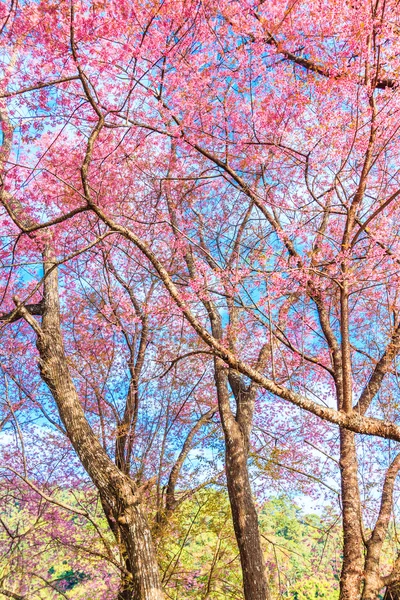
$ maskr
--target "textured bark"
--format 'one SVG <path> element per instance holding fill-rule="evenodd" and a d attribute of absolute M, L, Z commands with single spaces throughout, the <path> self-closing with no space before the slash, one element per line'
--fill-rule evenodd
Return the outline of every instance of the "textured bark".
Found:
<path fill-rule="evenodd" d="M 347 430 L 340 429 L 340 457 L 342 504 L 343 532 L 343 559 L 340 584 L 340 600 L 360 600 L 361 586 L 364 563 L 360 495 L 358 481 L 358 463 L 357 459 L 354 433 Z"/>
<path fill-rule="evenodd" d="M 123 541 L 122 533 L 117 521 L 115 520 L 110 506 L 104 501 L 102 501 L 103 510 L 108 522 L 108 524 L 117 542 L 120 554 L 125 571 L 121 576 L 118 589 L 117 600 L 132 600 L 132 565 L 129 558 L 126 546 Z"/>
<path fill-rule="evenodd" d="M 382 549 L 388 530 L 390 519 L 392 513 L 394 484 L 400 468 L 400 454 L 398 454 L 392 462 L 387 471 L 384 482 L 379 513 L 375 526 L 369 539 L 367 545 L 367 553 L 365 567 L 365 581 L 362 600 L 375 600 L 377 597 L 385 582 L 380 573 L 380 558 L 382 553 Z M 389 576 L 394 583 L 388 586 L 386 595 L 389 599 L 391 594 L 395 599 L 399 593 L 399 585 L 396 581 L 395 573 L 397 573 L 399 557 L 396 562 L 391 576 Z"/>
<path fill-rule="evenodd" d="M 42 323 L 40 327 L 31 314 L 21 306 L 21 313 L 37 333 L 37 346 L 39 351 L 41 376 L 51 391 L 58 407 L 59 413 L 69 438 L 83 465 L 99 492 L 103 505 L 107 505 L 120 533 L 121 542 L 126 550 L 126 565 L 131 566 L 132 578 L 128 586 L 125 581 L 122 600 L 162 600 L 163 596 L 156 557 L 151 537 L 150 529 L 141 505 L 139 493 L 132 481 L 118 469 L 108 456 L 87 421 L 69 371 L 64 350 L 60 324 L 57 270 L 51 257 L 51 253 L 47 249 L 45 261 L 45 275 Z"/>
<path fill-rule="evenodd" d="M 248 440 L 234 416 L 230 407 L 227 369 L 221 360 L 215 359 L 215 377 L 217 389 L 219 407 L 225 441 L 226 477 L 234 528 L 239 550 L 243 576 L 244 600 L 265 600 L 269 599 L 269 593 L 265 570 L 265 564 L 261 545 L 257 514 L 251 490 L 247 464 L 248 452 Z M 246 430 L 250 431 L 251 422 Z"/>

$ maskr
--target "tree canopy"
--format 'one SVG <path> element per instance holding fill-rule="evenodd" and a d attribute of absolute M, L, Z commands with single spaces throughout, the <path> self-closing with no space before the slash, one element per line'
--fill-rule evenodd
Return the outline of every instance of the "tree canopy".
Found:
<path fill-rule="evenodd" d="M 161 600 L 169 597 L 269 599 L 281 597 L 375 600 L 383 593 L 396 599 L 400 573 L 396 528 L 397 476 L 400 466 L 400 412 L 397 359 L 400 350 L 399 245 L 399 6 L 393 1 L 135 0 L 13 0 L 0 4 L 1 33 L 0 138 L 1 413 L 0 426 L 4 561 L 0 593 L 7 597 L 73 597 L 77 593 L 122 600 Z M 295 503 L 306 496 L 316 509 L 298 511 Z"/>

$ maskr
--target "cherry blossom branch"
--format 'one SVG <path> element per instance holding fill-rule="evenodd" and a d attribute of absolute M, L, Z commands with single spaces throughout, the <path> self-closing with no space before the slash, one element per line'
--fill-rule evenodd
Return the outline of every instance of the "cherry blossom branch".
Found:
<path fill-rule="evenodd" d="M 376 436 L 400 441 L 400 426 L 390 422 L 354 413 L 346 414 L 328 407 L 324 407 L 304 396 L 277 384 L 237 357 L 211 334 L 192 313 L 186 303 L 182 298 L 179 291 L 165 267 L 145 242 L 129 229 L 117 223 L 89 198 L 89 204 L 98 217 L 114 231 L 119 233 L 128 240 L 132 242 L 146 256 L 157 272 L 171 296 L 190 324 L 208 346 L 227 364 L 233 369 L 247 376 L 264 389 L 321 418 L 357 433 Z"/>
<path fill-rule="evenodd" d="M 80 79 L 78 75 L 70 76 L 54 80 L 47 82 L 39 82 L 18 90 L 14 91 L 7 92 L 0 94 L 0 98 L 6 98 L 11 97 L 33 91 L 41 89 L 62 83 L 63 83 Z"/>

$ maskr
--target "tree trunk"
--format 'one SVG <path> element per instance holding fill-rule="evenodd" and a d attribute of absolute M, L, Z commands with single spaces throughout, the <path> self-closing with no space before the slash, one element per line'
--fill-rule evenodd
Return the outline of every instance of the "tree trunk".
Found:
<path fill-rule="evenodd" d="M 215 359 L 215 375 L 218 397 L 218 401 L 225 441 L 226 476 L 234 529 L 240 555 L 243 577 L 243 584 L 245 600 L 269 600 L 269 593 L 265 570 L 265 564 L 261 545 L 257 514 L 251 490 L 248 471 L 247 460 L 248 456 L 246 438 L 242 431 L 231 410 L 229 399 L 227 368 L 221 360 Z"/>
<path fill-rule="evenodd" d="M 112 531 L 118 545 L 125 572 L 121 576 L 117 598 L 117 600 L 135 600 L 142 597 L 137 595 L 137 589 L 140 589 L 140 582 L 135 580 L 149 577 L 144 573 L 141 574 L 137 572 L 138 564 L 132 565 L 132 557 L 125 542 L 126 538 L 119 522 L 119 519 L 115 520 L 113 513 L 107 502 L 101 499 L 104 512 L 108 522 L 111 531 Z M 141 562 L 145 564 L 149 561 L 149 558 L 144 552 L 141 558 Z M 138 546 L 141 551 L 142 544 L 138 539 Z M 150 556 L 150 562 L 152 560 Z M 148 528 L 147 522 L 146 527 Z"/>
<path fill-rule="evenodd" d="M 64 349 L 60 324 L 57 270 L 49 250 L 46 250 L 45 267 L 43 314 L 41 327 L 27 311 L 21 308 L 21 314 L 31 324 L 37 335 L 37 346 L 40 357 L 39 364 L 42 378 L 49 388 L 57 404 L 60 416 L 63 422 L 69 438 L 82 464 L 98 490 L 103 504 L 109 506 L 112 515 L 118 525 L 123 544 L 126 549 L 127 564 L 131 565 L 132 579 L 129 590 L 126 585 L 120 600 L 160 600 L 164 598 L 160 581 L 156 556 L 151 537 L 151 532 L 141 505 L 139 493 L 133 482 L 116 467 L 103 448 L 87 421 L 69 371 Z"/>
<path fill-rule="evenodd" d="M 400 600 L 400 583 L 396 583 L 389 586 L 387 587 L 385 593 L 383 600 Z"/>
<path fill-rule="evenodd" d="M 365 580 L 362 600 L 376 600 L 380 591 L 384 587 L 385 581 L 388 583 L 385 598 L 398 598 L 400 589 L 398 580 L 398 576 L 400 564 L 400 556 L 398 555 L 392 569 L 392 573 L 384 579 L 381 574 L 381 560 L 383 545 L 387 535 L 393 507 L 393 495 L 396 478 L 400 470 L 400 454 L 397 454 L 387 470 L 385 477 L 382 491 L 380 508 L 377 520 L 367 543 L 367 552 L 365 564 Z"/>
<path fill-rule="evenodd" d="M 358 481 L 358 465 L 355 442 L 355 434 L 348 430 L 340 429 L 340 458 L 343 526 L 343 559 L 340 586 L 340 600 L 360 600 L 361 587 L 364 564 L 363 549 L 363 539 L 362 535 L 360 495 Z"/>

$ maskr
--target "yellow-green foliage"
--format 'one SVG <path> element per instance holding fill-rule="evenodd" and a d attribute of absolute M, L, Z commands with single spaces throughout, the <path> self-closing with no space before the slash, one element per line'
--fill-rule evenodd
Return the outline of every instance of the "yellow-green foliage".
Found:
<path fill-rule="evenodd" d="M 57 513 L 42 511 L 33 512 L 22 508 L 17 502 L 4 517 L 10 530 L 20 532 L 20 538 L 12 544 L 3 529 L 0 535 L 0 543 L 3 550 L 0 560 L 0 579 L 8 590 L 17 593 L 27 593 L 32 600 L 54 600 L 63 597 L 79 600 L 114 600 L 118 586 L 118 569 L 114 566 L 120 559 L 118 548 L 110 533 L 107 523 L 93 497 L 91 501 L 91 514 L 96 513 L 96 527 L 81 516 L 63 512 Z M 172 516 L 161 526 L 154 527 L 154 535 L 158 550 L 161 572 L 167 596 L 172 600 L 243 600 L 239 555 L 233 529 L 228 498 L 225 490 L 210 488 L 200 491 L 182 503 Z M 273 600 L 284 598 L 295 600 L 338 599 L 338 578 L 340 567 L 340 537 L 334 516 L 305 515 L 288 498 L 273 498 L 259 509 L 259 519 L 266 566 Z M 60 491 L 57 499 L 71 502 L 71 497 Z M 74 500 L 80 508 L 85 499 L 75 495 Z M 112 560 L 107 560 L 107 554 L 110 550 Z"/>
<path fill-rule="evenodd" d="M 160 544 L 160 556 L 163 573 L 169 596 L 175 600 L 182 598 L 216 600 L 242 598 L 240 562 L 232 525 L 228 500 L 225 492 L 211 489 L 202 492 L 183 504 L 166 528 Z M 260 525 L 267 569 L 270 575 L 269 581 L 273 598 L 292 598 L 296 600 L 310 600 L 321 598 L 336 600 L 340 565 L 340 538 L 337 527 L 332 527 L 332 519 L 325 521 L 316 515 L 303 515 L 293 502 L 283 498 L 275 498 L 266 503 L 260 511 Z"/>

